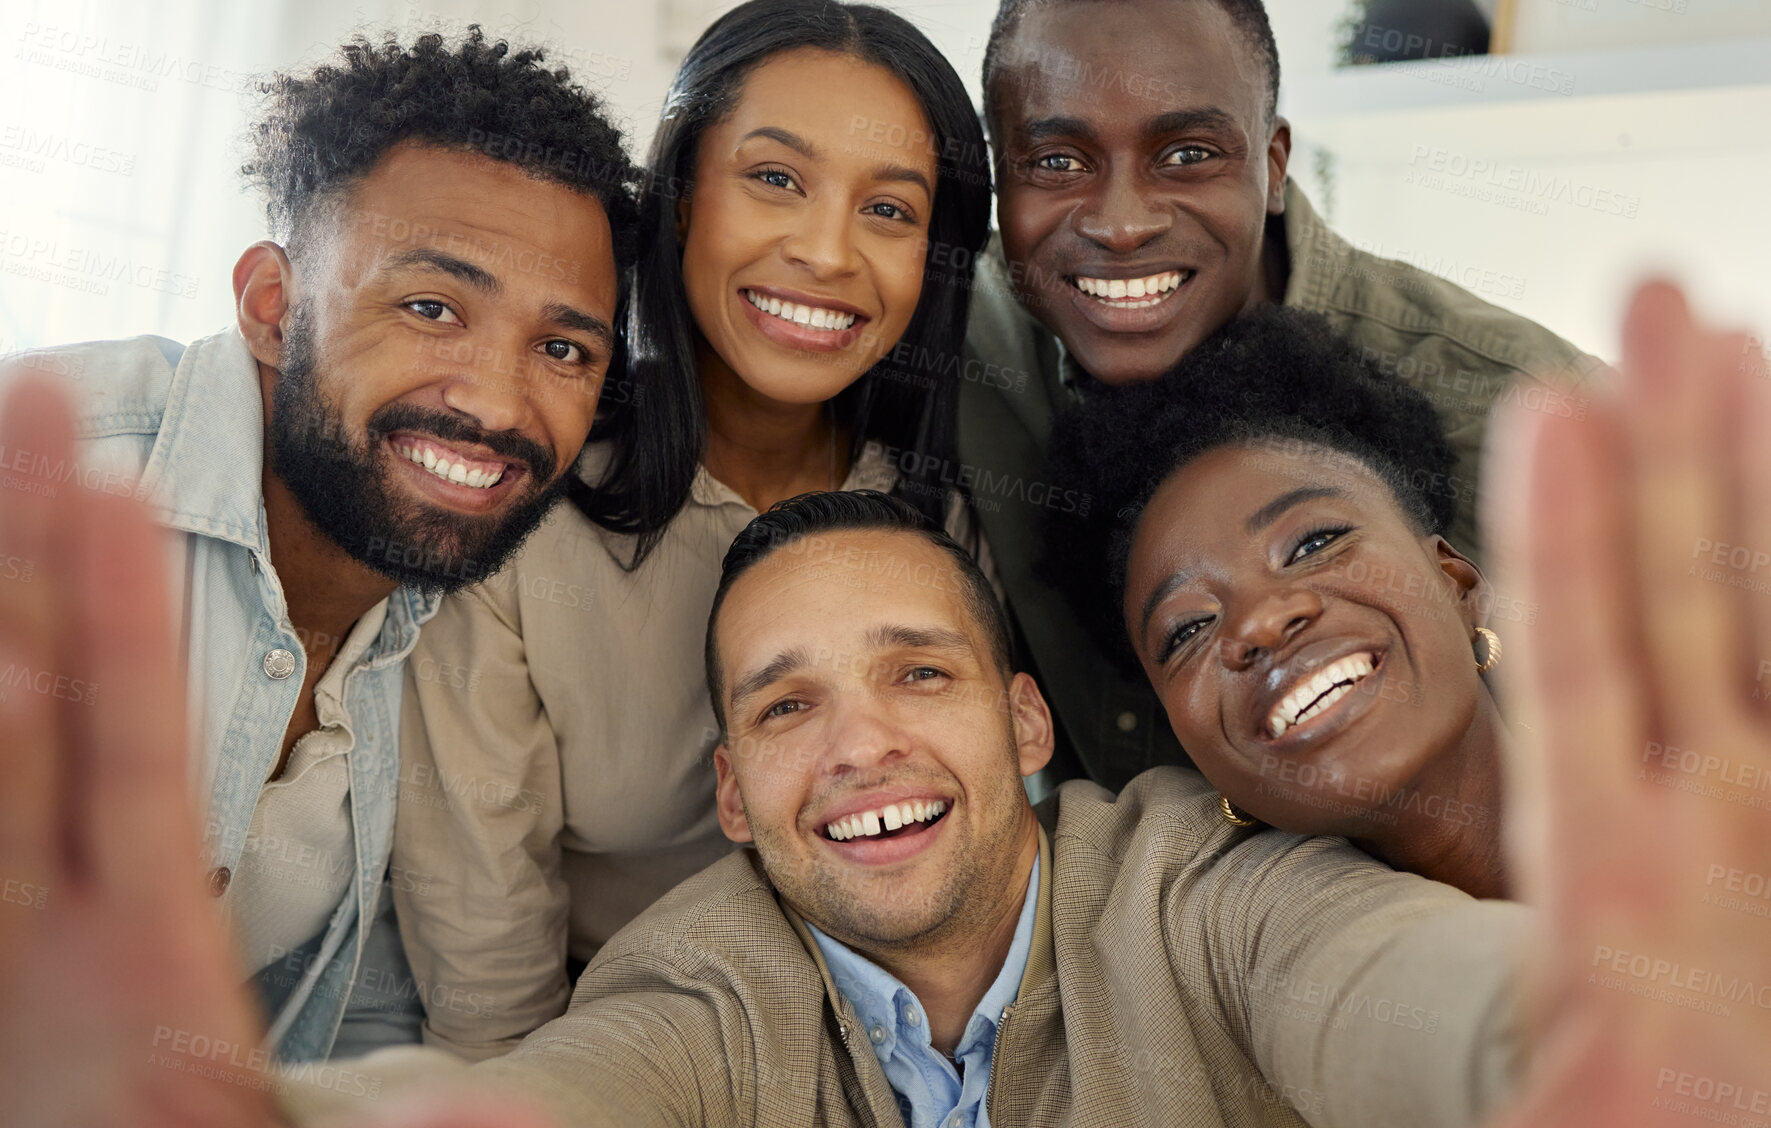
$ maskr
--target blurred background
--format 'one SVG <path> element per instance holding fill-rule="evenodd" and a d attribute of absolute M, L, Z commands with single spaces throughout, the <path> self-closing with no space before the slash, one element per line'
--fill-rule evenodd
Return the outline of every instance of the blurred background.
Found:
<path fill-rule="evenodd" d="M 1293 173 L 1338 231 L 1361 248 L 1408 261 L 1546 324 L 1588 350 L 1614 357 L 1617 312 L 1628 285 L 1651 268 L 1675 273 L 1713 314 L 1771 330 L 1771 4 L 1763 0 L 1268 0 L 1284 68 L 1281 110 L 1294 124 Z M 237 178 L 258 79 L 269 71 L 322 61 L 352 34 L 458 32 L 472 22 L 515 43 L 540 44 L 609 102 L 642 156 L 675 65 L 695 38 L 729 3 L 712 0 L 158 0 L 0 0 L 0 354 L 53 343 L 154 333 L 188 341 L 231 323 L 230 270 L 241 249 L 267 233 L 261 208 Z M 978 77 L 995 0 L 890 3 L 941 46 L 977 98 Z"/>

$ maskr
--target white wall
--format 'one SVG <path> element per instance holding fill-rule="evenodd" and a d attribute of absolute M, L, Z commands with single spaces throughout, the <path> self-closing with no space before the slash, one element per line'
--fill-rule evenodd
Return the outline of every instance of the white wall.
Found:
<path fill-rule="evenodd" d="M 151 6 L 117 0 L 5 0 L 0 21 L 0 352 L 63 341 L 153 332 L 184 340 L 217 329 L 230 320 L 229 271 L 240 249 L 264 234 L 258 203 L 241 190 L 237 174 L 255 75 L 323 57 L 354 31 L 457 29 L 476 19 L 494 33 L 544 43 L 608 98 L 642 152 L 680 50 L 727 4 L 719 0 L 517 0 L 492 7 L 469 0 L 306 0 L 296 3 L 229 4 L 218 0 L 159 0 Z M 1339 5 L 1329 0 L 1269 0 L 1286 74 L 1285 111 L 1297 125 L 1299 180 L 1328 202 L 1336 226 L 1358 243 L 1466 277 L 1491 298 L 1545 322 L 1588 348 L 1610 354 L 1618 293 L 1645 264 L 1660 263 L 1698 278 L 1710 303 L 1771 328 L 1771 278 L 1759 267 L 1771 245 L 1771 211 L 1757 202 L 1771 175 L 1771 51 L 1756 84 L 1706 88 L 1701 61 L 1680 55 L 1695 89 L 1643 96 L 1553 97 L 1510 103 L 1489 93 L 1450 107 L 1414 107 L 1447 88 L 1431 74 L 1367 93 L 1364 76 L 1330 75 Z M 1637 201 L 1633 220 L 1594 208 L 1475 198 L 1442 180 L 1426 187 L 1418 174 L 1442 152 L 1523 177 L 1562 177 L 1589 198 L 1599 190 Z M 974 93 L 993 1 L 896 4 L 945 50 Z"/>

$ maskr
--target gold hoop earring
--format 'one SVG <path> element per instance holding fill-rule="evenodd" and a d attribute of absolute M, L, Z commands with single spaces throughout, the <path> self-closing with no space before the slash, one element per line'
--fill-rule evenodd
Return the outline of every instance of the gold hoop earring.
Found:
<path fill-rule="evenodd" d="M 1239 827 L 1248 827 L 1257 825 L 1258 820 L 1233 805 L 1227 797 L 1220 794 L 1219 807 L 1221 817 L 1230 824 Z"/>
<path fill-rule="evenodd" d="M 1483 646 L 1476 662 L 1478 673 L 1487 673 L 1498 665 L 1502 654 L 1502 646 L 1498 635 L 1487 627 L 1475 627 L 1483 642 Z"/>

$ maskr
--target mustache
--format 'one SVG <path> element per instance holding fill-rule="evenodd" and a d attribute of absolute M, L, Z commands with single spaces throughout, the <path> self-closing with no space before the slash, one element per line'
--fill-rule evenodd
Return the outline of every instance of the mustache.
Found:
<path fill-rule="evenodd" d="M 558 464 L 551 451 L 521 434 L 511 431 L 489 432 L 455 415 L 407 403 L 387 404 L 372 414 L 366 425 L 372 443 L 400 430 L 423 433 L 442 441 L 479 445 L 527 468 L 539 482 L 546 483 L 553 479 Z"/>

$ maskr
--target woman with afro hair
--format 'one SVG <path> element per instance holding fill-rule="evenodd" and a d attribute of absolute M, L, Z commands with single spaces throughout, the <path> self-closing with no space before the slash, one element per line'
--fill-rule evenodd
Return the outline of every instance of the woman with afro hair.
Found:
<path fill-rule="evenodd" d="M 1498 662 L 1502 648 L 1487 619 L 1523 619 L 1519 608 L 1500 605 L 1478 566 L 1444 536 L 1463 489 L 1433 407 L 1421 393 L 1376 371 L 1315 314 L 1265 305 L 1232 322 L 1159 380 L 1123 388 L 1095 385 L 1053 428 L 1049 480 L 1090 497 L 1086 518 L 1053 517 L 1047 526 L 1041 567 L 1109 646 L 1148 677 L 1183 748 L 1220 793 L 1224 819 L 1302 834 L 1343 835 L 1394 867 L 1456 886 L 1480 898 L 1507 895 L 1499 838 L 1503 719 L 1483 674 Z"/>

